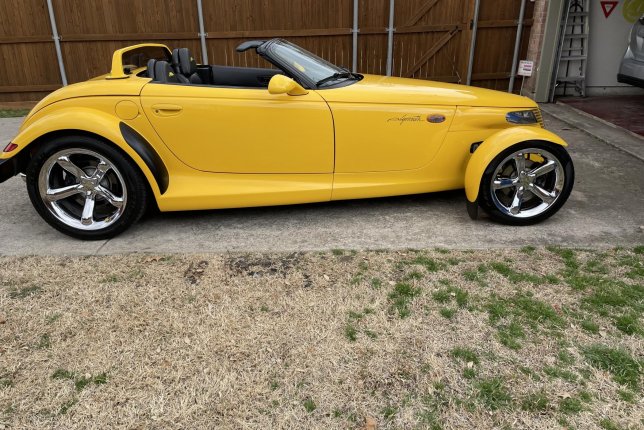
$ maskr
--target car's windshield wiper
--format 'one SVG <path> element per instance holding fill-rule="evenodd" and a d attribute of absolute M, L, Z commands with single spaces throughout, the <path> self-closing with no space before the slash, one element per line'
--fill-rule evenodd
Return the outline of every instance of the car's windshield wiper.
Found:
<path fill-rule="evenodd" d="M 329 76 L 322 79 L 316 83 L 316 86 L 319 86 L 327 82 L 339 79 L 348 78 L 352 78 L 357 79 L 358 77 L 352 73 L 348 71 L 344 71 L 346 72 L 337 72 L 332 75 Z"/>

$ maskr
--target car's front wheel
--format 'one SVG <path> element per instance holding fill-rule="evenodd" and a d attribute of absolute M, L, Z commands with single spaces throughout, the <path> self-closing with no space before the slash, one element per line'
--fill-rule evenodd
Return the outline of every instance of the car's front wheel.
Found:
<path fill-rule="evenodd" d="M 26 172 L 28 193 L 37 212 L 52 226 L 62 232 L 76 238 L 88 240 L 96 240 L 114 237 L 140 219 L 146 208 L 148 201 L 148 192 L 145 178 L 135 164 L 123 154 L 106 143 L 88 136 L 66 136 L 53 139 L 43 144 L 31 159 Z"/>
<path fill-rule="evenodd" d="M 551 216 L 561 208 L 570 195 L 574 181 L 574 170 L 572 161 L 567 151 L 561 146 L 544 142 L 524 142 L 513 146 L 502 152 L 489 164 L 482 177 L 479 202 L 485 211 L 494 219 L 507 224 L 526 225 L 537 223 Z"/>

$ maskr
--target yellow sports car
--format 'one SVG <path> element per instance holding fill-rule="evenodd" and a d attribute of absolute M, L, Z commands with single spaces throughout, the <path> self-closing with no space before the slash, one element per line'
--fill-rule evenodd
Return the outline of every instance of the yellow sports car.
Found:
<path fill-rule="evenodd" d="M 520 96 L 483 89 L 427 81 L 358 74 L 332 64 L 283 39 L 243 42 L 236 51 L 253 50 L 267 62 L 267 68 L 233 67 L 196 64 L 188 49 L 174 49 L 158 44 L 142 44 L 117 50 L 113 55 L 111 73 L 57 90 L 38 103 L 25 119 L 17 136 L 0 153 L 0 182 L 24 172 L 29 196 L 38 213 L 54 228 L 79 239 L 102 239 L 116 236 L 139 219 L 150 206 L 170 211 L 290 204 L 432 192 L 465 188 L 468 212 L 475 219 L 480 207 L 496 220 L 511 224 L 532 224 L 553 215 L 567 200 L 574 182 L 573 164 L 562 139 L 543 128 L 540 112 L 535 102 Z"/>

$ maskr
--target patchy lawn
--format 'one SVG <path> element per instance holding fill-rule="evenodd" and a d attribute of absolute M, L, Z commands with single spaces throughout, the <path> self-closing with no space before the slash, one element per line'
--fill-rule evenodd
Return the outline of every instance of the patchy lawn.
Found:
<path fill-rule="evenodd" d="M 78 258 L 0 258 L 0 426 L 12 428 L 367 428 L 418 428 L 422 429 L 527 428 L 635 429 L 643 426 L 644 304 L 644 248 L 595 251 L 525 248 L 520 251 L 461 251 L 351 252 L 169 256 L 138 255 Z"/>
<path fill-rule="evenodd" d="M 30 111 L 30 109 L 0 109 L 0 118 L 7 118 L 22 117 L 27 115 Z"/>

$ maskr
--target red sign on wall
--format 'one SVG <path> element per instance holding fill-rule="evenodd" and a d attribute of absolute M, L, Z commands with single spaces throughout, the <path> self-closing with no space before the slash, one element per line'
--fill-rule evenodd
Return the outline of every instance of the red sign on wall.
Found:
<path fill-rule="evenodd" d="M 608 18 L 615 9 L 618 3 L 618 1 L 600 1 L 600 2 L 605 18 Z"/>

